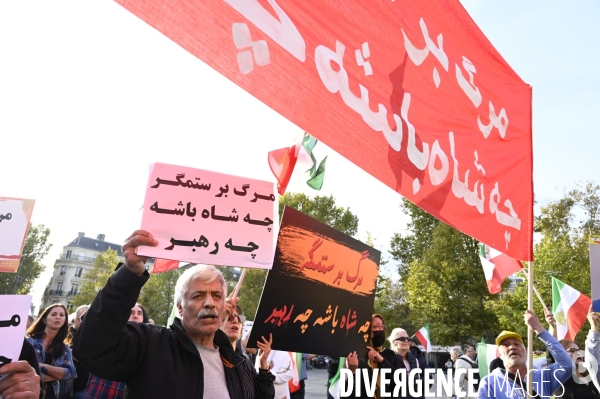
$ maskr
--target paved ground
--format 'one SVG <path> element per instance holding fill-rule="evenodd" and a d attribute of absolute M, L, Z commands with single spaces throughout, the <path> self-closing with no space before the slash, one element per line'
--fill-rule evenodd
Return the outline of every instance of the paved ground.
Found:
<path fill-rule="evenodd" d="M 305 399 L 326 399 L 327 379 L 328 374 L 326 369 L 313 369 L 308 371 L 308 378 L 305 384 Z M 448 399 L 449 397 L 445 396 L 439 397 L 443 399 Z M 435 384 L 432 388 L 432 392 L 435 392 Z"/>
<path fill-rule="evenodd" d="M 305 399 L 326 399 L 327 379 L 328 375 L 326 369 L 313 369 L 308 371 L 308 378 L 305 382 Z"/>

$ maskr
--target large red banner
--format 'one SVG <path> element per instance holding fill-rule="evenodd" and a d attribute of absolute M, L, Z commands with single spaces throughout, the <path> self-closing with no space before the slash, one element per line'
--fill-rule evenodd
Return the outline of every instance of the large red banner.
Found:
<path fill-rule="evenodd" d="M 457 0 L 393 1 L 389 0 L 116 0 L 122 5 L 275 110 L 429 213 L 482 242 L 517 259 L 531 261 L 533 213 L 531 110 L 531 87 L 522 81 L 490 43 Z M 378 200 L 363 193 L 376 207 Z"/>

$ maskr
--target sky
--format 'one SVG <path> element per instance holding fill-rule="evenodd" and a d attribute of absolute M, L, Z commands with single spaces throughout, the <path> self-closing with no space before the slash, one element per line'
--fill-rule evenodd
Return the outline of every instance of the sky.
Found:
<path fill-rule="evenodd" d="M 0 196 L 36 199 L 32 222 L 50 227 L 53 248 L 44 261 L 46 269 L 34 287 L 34 303 L 36 307 L 61 249 L 83 231 L 92 238 L 104 233 L 108 242 L 122 243 L 139 224 L 149 165 L 154 162 L 170 163 L 265 180 L 274 181 L 266 160 L 268 151 L 289 146 L 304 132 L 113 1 L 31 1 L 3 0 L 0 7 Z M 533 88 L 534 189 L 538 206 L 557 199 L 579 181 L 597 180 L 594 164 L 600 145 L 600 92 L 598 39 L 600 35 L 600 1 L 462 0 L 467 11 L 519 76 Z M 358 238 L 364 240 L 369 232 L 376 240 L 374 245 L 385 252 L 394 233 L 404 233 L 408 221 L 399 208 L 400 195 L 379 182 L 320 142 L 315 149 L 317 157 L 328 156 L 325 184 L 319 193 L 308 188 L 297 170 L 287 191 L 334 196 L 337 204 L 348 208 L 360 218 Z M 391 273 L 395 265 L 389 264 L 387 272 Z"/>

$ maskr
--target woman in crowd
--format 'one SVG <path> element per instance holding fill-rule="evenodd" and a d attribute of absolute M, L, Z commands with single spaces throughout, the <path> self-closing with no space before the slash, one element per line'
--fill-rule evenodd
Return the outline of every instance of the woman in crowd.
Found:
<path fill-rule="evenodd" d="M 258 349 L 257 360 L 260 364 L 258 373 L 256 372 L 246 353 L 245 354 L 240 341 L 242 334 L 243 322 L 245 319 L 239 306 L 236 306 L 236 313 L 230 314 L 223 324 L 222 327 L 223 332 L 227 335 L 234 350 L 237 355 L 241 356 L 246 364 L 246 371 L 248 376 L 252 376 L 252 380 L 254 385 L 255 398 L 268 399 L 272 399 L 275 394 L 274 382 L 275 378 L 269 370 L 267 359 L 271 351 L 272 336 L 268 342 L 263 336 L 262 340 L 257 342 Z M 245 378 L 244 381 L 251 380 Z"/>
<path fill-rule="evenodd" d="M 559 341 L 563 347 L 570 355 L 575 365 L 574 369 L 575 375 L 569 378 L 564 384 L 564 395 L 561 387 L 555 394 L 556 397 L 562 396 L 565 399 L 600 399 L 600 393 L 592 381 L 592 377 L 589 372 L 584 368 L 583 364 L 585 356 L 584 351 L 580 350 L 579 345 L 573 341 L 564 339 Z M 588 317 L 591 327 L 586 340 L 586 352 L 591 353 L 593 359 L 588 359 L 589 362 L 596 365 L 596 378 L 600 378 L 600 374 L 598 365 L 600 362 L 600 334 L 598 333 L 599 323 L 599 316 L 590 310 Z M 554 359 L 550 358 L 551 363 Z"/>
<path fill-rule="evenodd" d="M 393 351 L 384 347 L 386 338 L 385 333 L 386 328 L 383 316 L 377 314 L 373 314 L 370 328 L 370 345 L 366 347 L 366 357 L 359 359 L 357 351 L 349 354 L 346 359 L 347 367 L 354 375 L 355 369 L 368 369 L 371 377 L 374 369 L 389 369 L 388 375 L 391 379 L 390 383 L 385 389 L 387 393 L 392 394 L 394 389 L 393 378 L 394 371 L 400 367 L 400 360 Z M 361 398 L 381 398 L 380 381 L 380 373 L 378 373 L 375 389 L 374 396 L 368 394 L 365 388 L 364 381 L 361 381 Z"/>
<path fill-rule="evenodd" d="M 424 370 L 424 364 L 419 364 L 418 360 L 411 352 L 410 339 L 406 330 L 399 328 L 394 328 L 388 338 L 392 349 L 400 359 L 399 368 L 406 370 L 406 379 L 408 382 L 408 377 L 411 370 L 416 369 L 420 369 Z M 414 379 L 413 391 L 419 394 L 415 396 L 411 395 L 408 385 L 406 388 L 407 389 L 406 396 L 396 396 L 403 398 L 424 398 L 424 388 L 422 374 L 420 374 L 419 377 Z"/>
<path fill-rule="evenodd" d="M 33 345 L 40 368 L 41 375 L 44 386 L 45 394 L 44 399 L 59 399 L 60 384 L 73 380 L 76 376 L 75 368 L 73 362 L 70 348 L 66 341 L 69 332 L 67 318 L 68 320 L 68 312 L 65 306 L 61 304 L 53 304 L 45 309 L 32 326 L 28 329 L 27 334 L 29 342 Z"/>

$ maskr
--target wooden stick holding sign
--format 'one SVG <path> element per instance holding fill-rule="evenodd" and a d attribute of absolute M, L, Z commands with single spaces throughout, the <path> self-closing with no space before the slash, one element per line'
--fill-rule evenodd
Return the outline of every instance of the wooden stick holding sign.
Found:
<path fill-rule="evenodd" d="M 231 295 L 232 298 L 236 298 L 237 297 L 242 283 L 245 277 L 247 270 L 247 268 L 243 268 L 242 272 L 239 278 L 238 282 Z"/>

